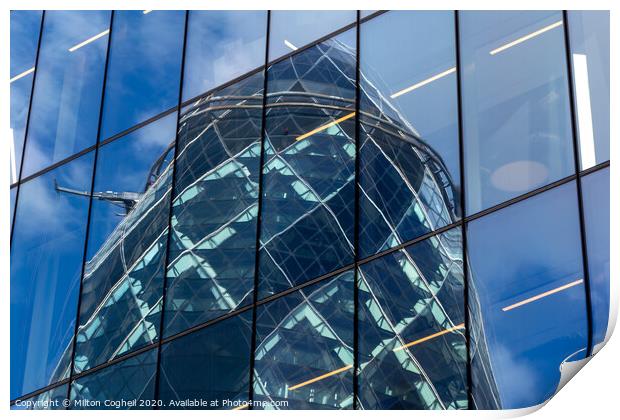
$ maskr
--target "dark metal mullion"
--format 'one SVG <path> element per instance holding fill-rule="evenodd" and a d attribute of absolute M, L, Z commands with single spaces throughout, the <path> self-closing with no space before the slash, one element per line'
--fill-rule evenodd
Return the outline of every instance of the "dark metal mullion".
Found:
<path fill-rule="evenodd" d="M 28 135 L 30 123 L 30 119 L 33 100 L 35 88 L 36 78 L 39 66 L 39 61 L 41 45 L 43 34 L 45 15 L 44 9 L 41 14 L 40 28 L 37 43 L 37 48 L 35 56 L 35 60 L 28 107 L 28 110 L 22 143 L 22 147 L 18 177 L 16 184 L 17 188 L 16 193 L 13 211 L 13 217 L 10 232 L 10 247 L 12 244 L 13 234 L 17 213 L 21 182 L 20 183 L 23 171 L 23 164 L 25 159 Z M 15 155 L 15 150 L 13 152 Z"/>
<path fill-rule="evenodd" d="M 266 122 L 268 78 L 268 65 L 270 36 L 271 16 L 271 10 L 267 10 L 266 36 L 265 57 L 262 106 L 261 125 L 260 147 L 258 191 L 257 206 L 258 206 L 257 217 L 255 249 L 254 279 L 252 309 L 252 324 L 249 367 L 249 379 L 248 400 L 252 402 L 254 395 L 253 389 L 256 342 L 257 318 L 257 308 L 260 262 L 260 243 L 262 219 L 262 207 L 263 185 L 264 181 L 263 172 L 265 148 L 266 128 Z M 250 403 L 249 410 L 253 410 L 253 405 Z"/>
<path fill-rule="evenodd" d="M 359 283 L 359 232 L 361 228 L 360 221 L 360 187 L 359 183 L 360 175 L 360 152 L 361 144 L 360 135 L 361 131 L 360 126 L 361 122 L 360 119 L 360 56 L 360 10 L 357 10 L 356 21 L 356 66 L 355 95 L 355 159 L 354 190 L 355 194 L 354 201 L 354 270 L 353 303 L 354 313 L 353 328 L 353 409 L 358 410 L 359 380 L 358 376 L 359 372 Z"/>
<path fill-rule="evenodd" d="M 465 223 L 466 205 L 466 196 L 465 187 L 466 181 L 465 172 L 463 116 L 461 56 L 460 45 L 459 11 L 455 9 L 454 15 L 455 51 L 456 65 L 457 71 L 456 75 L 457 101 L 459 149 L 460 171 L 460 197 L 461 219 L 462 251 L 464 291 L 464 315 L 466 350 L 466 379 L 468 410 L 475 409 L 474 405 L 472 387 L 471 348 L 471 327 L 469 307 L 469 271 L 467 253 L 467 224 Z"/>
<path fill-rule="evenodd" d="M 577 196 L 581 245 L 584 285 L 586 297 L 585 297 L 588 333 L 586 349 L 586 357 L 591 356 L 593 344 L 593 323 L 592 314 L 591 291 L 587 250 L 587 241 L 585 225 L 585 214 L 582 194 L 582 190 L 580 168 L 581 164 L 579 147 L 578 142 L 578 133 L 575 102 L 575 94 L 573 84 L 573 73 L 571 55 L 571 49 L 569 29 L 568 14 L 565 9 L 562 12 L 565 46 L 567 75 L 568 83 L 569 101 L 571 117 L 571 124 L 573 144 L 576 188 L 577 190 Z"/>
<path fill-rule="evenodd" d="M 101 133 L 106 87 L 111 42 L 112 38 L 112 28 L 114 17 L 114 11 L 110 11 L 108 42 L 106 48 L 106 55 L 101 92 L 100 106 L 92 170 L 90 193 L 88 200 L 88 207 L 84 240 L 83 256 L 79 282 L 78 295 L 75 318 L 75 325 L 71 353 L 69 377 L 66 398 L 70 401 L 71 395 L 72 381 L 74 376 L 75 360 L 77 338 L 80 322 L 80 315 L 83 286 L 83 279 L 85 274 L 92 212 L 93 194 L 95 182 L 99 148 L 99 138 Z M 69 410 L 69 407 L 64 408 Z"/>
<path fill-rule="evenodd" d="M 170 261 L 170 252 L 173 233 L 172 221 L 174 198 L 177 170 L 178 149 L 182 99 L 184 76 L 189 15 L 189 11 L 185 10 L 182 53 L 180 69 L 179 86 L 177 105 L 177 118 L 174 145 L 174 150 L 171 171 L 171 181 L 169 201 L 169 211 L 167 225 L 168 232 L 166 240 L 166 245 L 163 268 L 162 291 L 159 327 L 159 335 L 156 348 L 157 349 L 155 370 L 154 397 L 155 403 L 153 408 L 157 411 L 160 407 L 158 403 L 160 392 L 161 370 L 161 354 L 162 342 L 164 334 L 164 324 L 166 305 L 167 281 L 168 265 Z"/>

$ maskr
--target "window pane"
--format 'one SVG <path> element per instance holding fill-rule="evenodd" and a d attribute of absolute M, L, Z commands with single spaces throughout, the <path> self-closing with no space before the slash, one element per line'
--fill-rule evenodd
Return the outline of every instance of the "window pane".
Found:
<path fill-rule="evenodd" d="M 157 350 L 153 349 L 73 381 L 71 387 L 71 409 L 152 409 L 148 402 L 154 398 Z"/>
<path fill-rule="evenodd" d="M 93 197 L 86 266 L 83 282 L 78 333 L 75 357 L 75 371 L 80 372 L 154 341 L 159 337 L 159 330 L 169 207 L 169 191 L 171 183 L 171 166 L 176 128 L 176 112 L 101 147 L 99 151 Z"/>
<path fill-rule="evenodd" d="M 190 11 L 189 17 L 183 87 L 183 99 L 188 100 L 220 85 L 234 79 L 251 70 L 264 65 L 266 41 L 267 11 L 222 11 L 210 10 L 208 11 Z"/>
<path fill-rule="evenodd" d="M 573 81 L 579 138 L 581 165 L 581 169 L 585 169 L 610 159 L 609 135 L 610 119 L 610 32 L 609 11 L 568 11 L 568 15 L 573 72 Z"/>
<path fill-rule="evenodd" d="M 86 148 L 96 143 L 108 38 L 108 29 L 110 18 L 110 11 L 48 11 L 45 15 L 38 66 L 31 113 L 23 176 L 27 176 Z"/>
<path fill-rule="evenodd" d="M 468 227 L 468 250 L 471 274 L 469 300 L 472 329 L 475 345 L 471 350 L 473 357 L 472 373 L 474 398 L 477 408 L 501 408 L 506 409 L 530 407 L 544 402 L 556 392 L 563 362 L 584 358 L 588 332 L 582 264 L 581 247 L 575 183 L 571 182 L 471 222 Z M 481 386 L 480 382 L 490 380 L 490 386 Z M 490 364 L 484 360 L 485 354 L 490 355 Z"/>
<path fill-rule="evenodd" d="M 267 304 L 258 306 L 255 356 L 254 399 L 265 403 L 281 404 L 286 401 L 288 406 L 278 405 L 283 409 L 351 409 L 353 402 L 353 289 L 354 275 L 352 271 L 348 271 Z"/>
<path fill-rule="evenodd" d="M 593 324 L 593 345 L 601 344 L 605 340 L 610 314 L 610 190 L 609 167 L 582 178 L 582 188 L 587 245 L 590 287 Z"/>
<path fill-rule="evenodd" d="M 458 196 L 460 190 L 454 23 L 454 12 L 419 12 L 401 11 L 386 13 L 361 25 L 361 99 L 360 198 L 361 213 L 360 250 L 361 257 L 366 257 L 456 221 L 460 212 Z M 395 41 L 402 39 L 408 40 L 406 47 Z"/>
<path fill-rule="evenodd" d="M 67 396 L 68 385 L 62 385 L 30 398 L 24 400 L 20 400 L 19 404 L 12 405 L 10 410 L 64 410 L 66 409 L 63 403 Z"/>
<path fill-rule="evenodd" d="M 258 202 L 258 185 L 264 75 L 260 72 L 236 84 L 197 101 L 184 109 L 180 121 L 175 193 L 172 222 L 173 233 L 167 277 L 165 324 L 165 336 L 170 335 L 252 303 L 255 267 Z"/>
<path fill-rule="evenodd" d="M 11 249 L 10 281 L 11 291 L 11 399 L 38 389 L 68 376 L 75 323 L 78 293 L 83 257 L 88 208 L 88 197 L 72 194 L 71 191 L 90 191 L 91 184 L 93 152 L 21 185 L 16 214 L 16 221 Z"/>
<path fill-rule="evenodd" d="M 37 47 L 40 31 L 42 11 L 10 10 L 10 108 L 10 127 L 12 131 L 11 158 L 11 183 L 17 182 L 21 165 L 24 140 L 24 132 L 26 123 L 31 92 Z"/>
<path fill-rule="evenodd" d="M 567 71 L 563 29 L 561 12 L 525 12 L 519 11 L 467 12 L 460 13 L 463 114 L 467 202 L 467 213 L 472 214 L 574 173 L 574 163 L 569 108 Z"/>
<path fill-rule="evenodd" d="M 14 216 L 15 202 L 17 190 L 17 187 L 15 187 L 10 189 L 10 227 L 12 230 L 13 218 Z"/>
<path fill-rule="evenodd" d="M 271 14 L 270 30 L 269 59 L 270 61 L 291 52 L 356 21 L 356 11 L 351 10 L 347 11 L 327 10 L 328 11 L 312 10 L 308 11 L 296 10 L 273 10 Z"/>
<path fill-rule="evenodd" d="M 249 365 L 251 350 L 252 322 L 252 311 L 247 311 L 239 315 L 217 323 L 199 331 L 175 340 L 162 347 L 161 364 L 160 399 L 164 401 L 164 406 L 171 409 L 189 408 L 204 409 L 213 409 L 213 407 L 177 405 L 187 400 L 219 401 L 218 409 L 230 409 L 243 405 L 240 401 L 247 401 L 249 388 Z"/>
<path fill-rule="evenodd" d="M 361 266 L 359 280 L 359 350 L 360 354 L 359 381 L 359 397 L 362 409 L 467 409 L 467 357 L 464 318 L 464 291 L 461 230 L 456 228 Z"/>
<path fill-rule="evenodd" d="M 268 71 L 268 107 L 266 114 L 265 161 L 263 169 L 263 188 L 260 265 L 260 298 L 304 282 L 353 262 L 355 139 L 355 31 L 349 31 L 271 66 Z"/>
<path fill-rule="evenodd" d="M 107 138 L 146 120 L 178 104 L 180 70 L 182 55 L 185 13 L 181 11 L 160 11 L 154 10 L 147 13 L 126 10 L 115 12 L 106 85 L 103 119 L 102 139 Z"/>

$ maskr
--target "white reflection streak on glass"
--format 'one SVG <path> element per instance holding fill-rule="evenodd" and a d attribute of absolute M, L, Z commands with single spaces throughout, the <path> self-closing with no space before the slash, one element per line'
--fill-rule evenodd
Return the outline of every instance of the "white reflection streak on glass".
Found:
<path fill-rule="evenodd" d="M 287 40 L 285 38 L 284 43 L 285 45 L 294 51 L 298 50 L 298 47 L 297 47 Z"/>
<path fill-rule="evenodd" d="M 577 108 L 579 138 L 580 154 L 582 169 L 586 169 L 595 165 L 596 160 L 591 106 L 587 62 L 587 55 L 574 53 L 573 55 L 574 77 Z"/>
<path fill-rule="evenodd" d="M 154 10 L 143 10 L 143 14 L 147 14 L 153 11 Z"/>
<path fill-rule="evenodd" d="M 508 43 L 497 48 L 489 52 L 490 55 L 494 55 L 507 49 L 517 45 L 528 40 L 557 27 L 563 24 L 562 20 L 560 20 L 531 33 Z"/>
<path fill-rule="evenodd" d="M 572 282 L 556 288 L 542 293 L 521 301 L 503 308 L 502 307 L 502 311 L 506 312 L 527 304 L 531 303 L 546 297 L 557 293 L 580 284 L 583 283 L 583 279 L 579 279 Z"/>
<path fill-rule="evenodd" d="M 17 75 L 10 79 L 10 83 L 14 83 L 13 82 L 22 78 L 33 72 L 34 72 L 35 68 L 33 67 Z"/>
<path fill-rule="evenodd" d="M 433 76 L 426 79 L 391 95 L 389 96 L 394 99 L 402 95 L 410 92 L 432 82 L 439 79 L 444 77 L 456 71 L 456 66 L 451 68 Z"/>
<path fill-rule="evenodd" d="M 75 45 L 67 50 L 70 52 L 73 52 L 82 47 L 108 34 L 109 33 L 109 29 L 108 29 L 80 43 Z"/>

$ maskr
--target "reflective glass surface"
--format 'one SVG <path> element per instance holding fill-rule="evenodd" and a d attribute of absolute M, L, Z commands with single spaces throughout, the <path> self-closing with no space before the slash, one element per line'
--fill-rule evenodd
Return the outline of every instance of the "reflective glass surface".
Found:
<path fill-rule="evenodd" d="M 378 11 L 379 10 L 361 10 L 360 13 L 360 17 L 363 18 L 368 16 Z"/>
<path fill-rule="evenodd" d="M 159 396 L 166 408 L 175 409 L 195 408 L 200 409 L 229 409 L 241 406 L 240 401 L 247 401 L 249 388 L 249 366 L 251 351 L 252 321 L 252 311 L 250 310 L 183 337 L 163 346 L 161 357 L 161 374 Z M 177 406 L 177 402 L 196 399 L 209 402 L 219 401 L 218 406 L 192 406 L 185 405 Z"/>
<path fill-rule="evenodd" d="M 475 345 L 472 349 L 472 390 L 477 408 L 521 408 L 541 404 L 554 394 L 567 363 L 584 357 L 588 331 L 584 289 L 579 224 L 575 183 L 571 182 L 468 223 L 468 255 L 470 263 L 470 313 Z M 487 351 L 491 362 L 484 361 Z"/>
<path fill-rule="evenodd" d="M 173 157 L 177 113 L 173 113 L 112 142 L 100 147 L 95 178 L 85 273 L 83 280 L 79 324 L 75 357 L 75 371 L 80 372 L 156 340 L 159 334 L 162 295 L 171 180 L 171 162 Z"/>
<path fill-rule="evenodd" d="M 17 190 L 17 187 L 14 187 L 10 189 L 10 210 L 9 208 L 10 214 L 10 226 L 12 230 L 13 217 L 14 217 L 15 202 Z"/>
<path fill-rule="evenodd" d="M 124 10 L 115 12 L 112 33 L 103 115 L 102 139 L 107 138 L 177 105 L 178 101 L 183 44 L 185 11 L 158 11 Z"/>
<path fill-rule="evenodd" d="M 346 11 L 327 10 L 329 11 L 311 10 L 273 10 L 271 14 L 270 30 L 269 59 L 270 61 L 296 50 L 328 34 L 356 21 L 356 11 L 350 10 Z"/>
<path fill-rule="evenodd" d="M 362 409 L 467 409 L 467 357 L 464 318 L 464 287 L 461 230 L 456 228 L 361 266 L 359 277 L 359 373 L 359 401 Z"/>
<path fill-rule="evenodd" d="M 284 409 L 351 409 L 353 402 L 353 292 L 354 272 L 348 271 L 305 288 L 257 308 L 256 348 L 255 353 L 254 400 L 266 402 Z M 277 405 L 287 400 L 288 406 Z"/>
<path fill-rule="evenodd" d="M 593 346 L 599 345 L 605 340 L 610 316 L 610 180 L 610 168 L 605 168 L 582 178 L 582 188 L 586 234 L 588 263 L 593 327 Z"/>
<path fill-rule="evenodd" d="M 155 395 L 155 378 L 157 355 L 157 350 L 153 349 L 75 380 L 71 383 L 71 409 L 152 409 L 151 403 Z"/>
<path fill-rule="evenodd" d="M 360 256 L 366 257 L 456 221 L 460 212 L 458 196 L 460 190 L 454 23 L 454 12 L 396 11 L 386 13 L 363 24 L 360 29 L 361 113 L 360 178 Z M 408 40 L 404 47 L 396 40 Z"/>
<path fill-rule="evenodd" d="M 180 120 L 172 221 L 172 236 L 167 278 L 167 287 L 165 311 L 165 335 L 168 336 L 251 303 L 253 294 L 258 205 L 258 187 L 262 109 L 264 78 L 261 71 L 225 89 L 198 100 L 184 109 Z"/>
<path fill-rule="evenodd" d="M 228 11 L 210 10 L 208 11 L 190 11 L 189 16 L 183 86 L 183 100 L 188 100 L 235 78 L 264 64 L 266 43 L 267 11 Z"/>
<path fill-rule="evenodd" d="M 268 69 L 268 91 L 264 148 L 263 187 L 261 234 L 259 298 L 304 282 L 353 262 L 354 197 L 355 193 L 355 31 L 347 32 L 275 64 Z"/>
<path fill-rule="evenodd" d="M 26 144 L 23 177 L 27 176 L 86 148 L 96 143 L 108 38 L 110 11 L 48 11 L 45 15 L 38 65 L 34 87 L 28 137 Z"/>
<path fill-rule="evenodd" d="M 11 296 L 11 327 L 10 331 L 11 363 L 11 395 L 12 399 L 67 377 L 70 364 L 70 357 L 76 317 L 78 291 L 83 257 L 89 199 L 69 193 L 67 189 L 89 192 L 91 184 L 93 152 L 21 185 L 11 250 L 10 272 Z"/>
<path fill-rule="evenodd" d="M 11 407 L 12 410 L 65 410 L 64 400 L 66 400 L 68 389 L 68 385 L 62 385 L 27 399 L 21 400 Z"/>
<path fill-rule="evenodd" d="M 562 12 L 532 11 L 465 11 L 459 14 L 460 23 L 463 115 L 467 213 L 472 214 L 574 173 L 574 164 L 568 93 L 568 83 Z"/>
<path fill-rule="evenodd" d="M 581 163 L 581 169 L 586 169 L 602 162 L 609 160 L 610 156 L 609 132 L 610 128 L 610 28 L 609 11 L 568 11 L 568 17 L 573 75 L 573 89 L 574 89 Z"/>
<path fill-rule="evenodd" d="M 21 166 L 25 129 L 32 86 L 34 68 L 41 23 L 42 11 L 12 10 L 10 15 L 10 127 L 12 134 L 10 149 L 11 160 L 10 164 L 11 174 L 10 183 L 17 182 Z"/>

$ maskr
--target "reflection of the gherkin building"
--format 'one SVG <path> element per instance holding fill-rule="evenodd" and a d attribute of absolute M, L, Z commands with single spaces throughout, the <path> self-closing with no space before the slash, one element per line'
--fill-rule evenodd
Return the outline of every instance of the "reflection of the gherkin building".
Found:
<path fill-rule="evenodd" d="M 263 98 L 264 73 L 258 73 L 200 99 L 180 111 L 175 186 L 171 186 L 171 148 L 167 149 L 146 189 L 93 257 L 86 263 L 75 357 L 77 373 L 159 340 L 161 312 L 166 337 L 252 304 L 254 288 L 263 105 L 265 101 L 261 220 L 257 294 L 260 300 L 352 264 L 355 256 L 355 184 L 356 152 L 359 160 L 359 258 L 365 258 L 455 222 L 459 216 L 458 192 L 443 161 L 380 91 L 369 74 L 360 74 L 360 137 L 355 147 L 356 61 L 354 33 L 349 32 L 320 43 L 269 67 L 266 94 Z M 351 269 L 258 306 L 253 390 L 256 401 L 289 401 L 289 408 L 353 408 L 354 308 L 358 306 L 358 407 L 368 409 L 467 409 L 467 355 L 464 325 L 464 287 L 461 230 L 457 227 L 361 265 L 357 274 Z M 474 355 L 482 365 L 489 366 L 482 326 L 477 326 Z M 496 393 L 490 369 L 478 385 Z M 172 220 L 168 268 L 164 270 L 169 216 Z M 358 302 L 354 302 L 354 278 L 358 277 Z M 167 290 L 162 303 L 164 271 Z M 172 207 L 168 200 L 173 189 Z"/>

